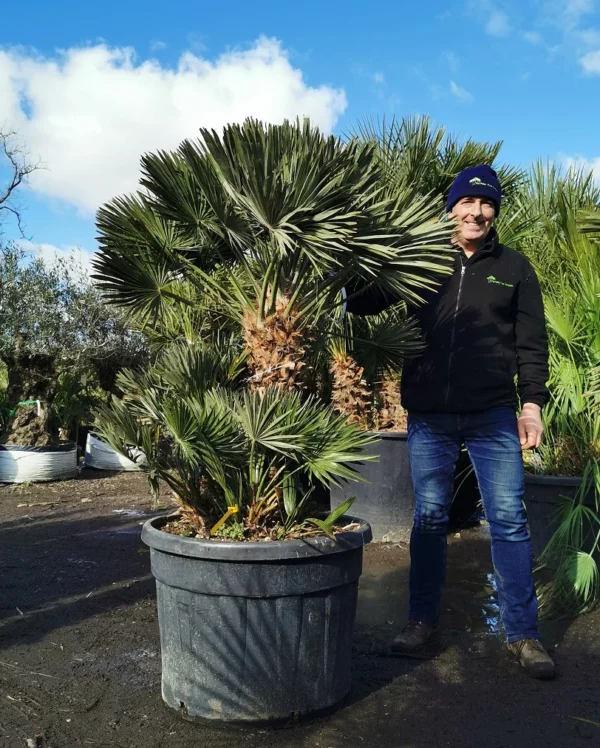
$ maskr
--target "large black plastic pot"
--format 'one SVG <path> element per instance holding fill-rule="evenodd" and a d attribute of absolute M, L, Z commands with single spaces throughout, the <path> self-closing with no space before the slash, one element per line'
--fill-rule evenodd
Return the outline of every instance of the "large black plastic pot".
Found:
<path fill-rule="evenodd" d="M 526 474 L 525 479 L 525 488 L 524 501 L 526 509 L 531 539 L 533 554 L 535 558 L 539 557 L 557 529 L 559 524 L 559 513 L 566 501 L 573 501 L 581 484 L 581 478 L 554 476 L 536 475 Z M 591 508 L 596 509 L 593 489 L 586 495 L 584 503 Z M 594 526 L 589 525 L 590 542 L 593 535 Z M 581 550 L 591 551 L 591 542 Z"/>
<path fill-rule="evenodd" d="M 270 723 L 329 710 L 345 697 L 350 687 L 351 644 L 364 545 L 372 539 L 369 524 L 358 519 L 359 529 L 337 535 L 335 541 L 325 536 L 301 540 L 270 542 L 239 542 L 183 538 L 160 531 L 168 518 L 162 516 L 145 522 L 141 538 L 151 549 L 151 569 L 156 580 L 162 663 L 162 694 L 164 702 L 186 719 L 235 724 Z"/>
<path fill-rule="evenodd" d="M 365 455 L 378 455 L 378 461 L 369 461 L 355 467 L 366 482 L 343 482 L 341 486 L 331 486 L 331 505 L 333 509 L 349 497 L 356 497 L 352 507 L 352 512 L 366 519 L 371 526 L 374 542 L 405 542 L 409 540 L 413 519 L 415 502 L 409 464 L 407 438 L 406 432 L 378 432 L 379 440 L 364 448 Z"/>
<path fill-rule="evenodd" d="M 349 497 L 356 497 L 351 511 L 364 518 L 371 525 L 374 542 L 409 542 L 413 523 L 415 502 L 410 469 L 407 432 L 378 432 L 379 440 L 364 448 L 364 455 L 376 455 L 379 460 L 366 462 L 354 466 L 366 482 L 343 482 L 341 486 L 330 486 L 331 507 L 335 508 Z M 478 523 L 480 495 L 474 472 L 468 470 L 470 462 L 467 452 L 462 450 L 456 467 L 449 527 L 455 529 Z"/>

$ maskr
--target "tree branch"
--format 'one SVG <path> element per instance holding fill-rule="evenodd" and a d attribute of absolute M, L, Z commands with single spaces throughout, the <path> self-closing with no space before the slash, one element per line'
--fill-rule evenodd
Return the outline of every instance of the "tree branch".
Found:
<path fill-rule="evenodd" d="M 19 189 L 27 184 L 28 176 L 37 170 L 44 168 L 40 160 L 36 163 L 30 161 L 24 144 L 20 143 L 16 131 L 0 128 L 0 166 L 2 161 L 7 162 L 9 175 L 6 184 L 0 187 L 0 218 L 2 211 L 10 213 L 16 218 L 18 229 L 22 237 L 25 238 L 22 217 L 22 211 L 20 206 L 14 204 L 13 199 Z"/>
<path fill-rule="evenodd" d="M 6 204 L 0 204 L 0 211 L 6 211 L 11 213 L 15 216 L 17 223 L 18 228 L 22 238 L 27 238 L 24 233 L 24 229 L 21 214 L 19 210 Z"/>

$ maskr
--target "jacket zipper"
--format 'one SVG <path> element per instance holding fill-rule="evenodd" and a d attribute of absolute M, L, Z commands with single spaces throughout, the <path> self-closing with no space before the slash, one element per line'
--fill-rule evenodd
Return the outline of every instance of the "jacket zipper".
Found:
<path fill-rule="evenodd" d="M 448 407 L 451 383 L 450 379 L 452 363 L 453 358 L 457 315 L 461 297 L 464 277 L 466 269 L 466 265 L 463 261 L 461 256 L 461 264 L 459 284 L 455 306 L 453 316 L 452 328 L 448 364 L 448 378 L 445 402 Z"/>

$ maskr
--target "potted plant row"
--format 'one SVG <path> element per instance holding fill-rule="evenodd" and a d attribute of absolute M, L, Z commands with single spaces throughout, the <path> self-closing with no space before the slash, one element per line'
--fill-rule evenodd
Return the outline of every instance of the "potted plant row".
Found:
<path fill-rule="evenodd" d="M 550 345 L 550 401 L 544 410 L 544 438 L 540 448 L 526 457 L 525 501 L 534 555 L 539 560 L 540 582 L 538 591 L 543 614 L 555 616 L 583 612 L 596 605 L 600 592 L 600 427 L 600 412 L 592 396 L 598 391 L 596 375 L 600 364 L 600 243 L 594 233 L 584 233 L 578 223 L 579 209 L 600 204 L 600 190 L 589 177 L 575 172 L 563 176 L 550 172 L 533 180 L 532 190 L 545 207 L 540 217 L 541 230 L 524 249 L 537 266 L 542 285 Z M 597 220 L 597 211 L 589 214 Z"/>
<path fill-rule="evenodd" d="M 112 387 L 116 370 L 128 363 L 145 360 L 144 337 L 127 329 L 124 315 L 108 307 L 102 302 L 87 273 L 73 257 L 61 258 L 52 263 L 45 262 L 41 256 L 30 256 L 17 243 L 0 243 L 0 481 L 27 482 L 68 479 L 76 476 L 81 424 L 89 424 L 92 409 Z"/>

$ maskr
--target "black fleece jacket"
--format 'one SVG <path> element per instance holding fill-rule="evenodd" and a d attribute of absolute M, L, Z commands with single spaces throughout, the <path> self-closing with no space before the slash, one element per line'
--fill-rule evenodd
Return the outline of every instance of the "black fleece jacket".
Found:
<path fill-rule="evenodd" d="M 408 309 L 418 320 L 425 347 L 421 355 L 405 361 L 402 378 L 402 402 L 405 410 L 416 412 L 466 413 L 501 406 L 517 407 L 516 374 L 521 405 L 528 402 L 542 406 L 548 401 L 548 348 L 541 291 L 534 270 L 522 254 L 499 243 L 493 228 L 484 246 L 468 259 L 462 250 L 457 250 L 452 274 L 444 278 L 440 287 L 425 293 L 425 304 Z M 347 311 L 360 315 L 377 314 L 399 300 L 368 288 L 355 296 L 357 289 L 349 288 Z"/>

